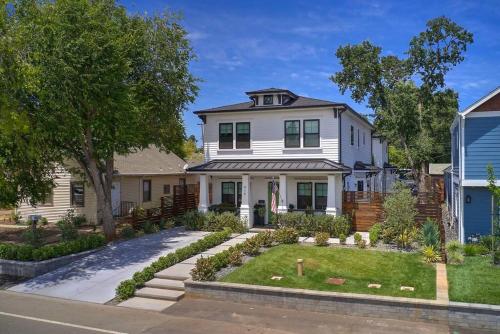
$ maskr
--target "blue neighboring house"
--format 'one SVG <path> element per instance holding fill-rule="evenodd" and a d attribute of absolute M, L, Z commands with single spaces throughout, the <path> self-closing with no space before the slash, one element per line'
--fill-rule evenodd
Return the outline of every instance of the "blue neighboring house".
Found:
<path fill-rule="evenodd" d="M 493 206 L 492 197 L 487 187 L 487 165 L 492 163 L 497 179 L 497 184 L 500 185 L 500 138 L 500 86 L 498 88 L 457 114 L 450 128 L 452 140 L 452 165 L 446 172 L 445 178 L 447 194 L 447 201 L 453 222 L 458 228 L 459 240 L 463 243 L 473 241 L 479 235 L 486 235 L 491 234 L 491 227 L 492 213 L 498 214 L 499 208 Z"/>

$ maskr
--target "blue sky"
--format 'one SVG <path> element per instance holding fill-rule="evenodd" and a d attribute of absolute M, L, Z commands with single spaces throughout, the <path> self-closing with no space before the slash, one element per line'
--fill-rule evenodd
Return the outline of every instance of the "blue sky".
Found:
<path fill-rule="evenodd" d="M 299 95 L 347 103 L 361 113 L 371 113 L 364 104 L 355 104 L 347 93 L 343 97 L 337 88 L 328 78 L 341 68 L 334 54 L 339 45 L 354 44 L 367 40 L 382 47 L 384 54 L 403 55 L 412 37 L 425 29 L 425 24 L 429 19 L 443 15 L 451 18 L 474 34 L 474 43 L 467 52 L 465 61 L 453 70 L 447 77 L 448 85 L 458 91 L 461 110 L 500 84 L 500 8 L 498 1 L 373 1 L 352 0 L 348 1 L 257 1 L 185 0 L 165 1 L 161 0 L 141 1 L 120 1 L 130 12 L 148 14 L 160 12 L 167 9 L 183 13 L 183 22 L 198 58 L 191 66 L 192 73 L 201 79 L 199 96 L 184 117 L 186 125 L 186 134 L 200 135 L 199 120 L 191 111 L 217 106 L 246 101 L 245 91 L 271 87 L 287 88 Z"/>

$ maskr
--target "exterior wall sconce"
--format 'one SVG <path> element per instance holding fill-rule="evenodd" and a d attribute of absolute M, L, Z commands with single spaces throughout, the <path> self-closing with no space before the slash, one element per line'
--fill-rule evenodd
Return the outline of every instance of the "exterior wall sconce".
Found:
<path fill-rule="evenodd" d="M 467 204 L 470 204 L 471 202 L 471 196 L 469 195 L 467 195 L 465 199 Z"/>

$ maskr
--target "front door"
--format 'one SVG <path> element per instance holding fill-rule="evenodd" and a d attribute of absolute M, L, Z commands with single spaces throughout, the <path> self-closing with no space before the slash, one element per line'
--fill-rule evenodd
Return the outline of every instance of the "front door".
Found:
<path fill-rule="evenodd" d="M 120 192 L 120 181 L 116 181 L 112 183 L 111 197 L 112 203 L 112 210 L 113 216 L 119 216 L 120 214 L 121 193 Z"/>
<path fill-rule="evenodd" d="M 364 190 L 364 181 L 362 180 L 358 180 L 357 183 L 357 191 L 359 192 L 363 192 Z"/>
<path fill-rule="evenodd" d="M 272 205 L 272 182 L 268 182 L 268 192 L 267 211 L 267 220 L 266 224 L 270 224 L 272 221 L 272 217 L 274 214 L 271 209 L 272 208 L 271 203 Z M 276 206 L 279 206 L 279 192 L 277 192 L 276 195 Z M 277 182 L 275 181 L 277 187 L 279 190 L 279 182 Z"/>

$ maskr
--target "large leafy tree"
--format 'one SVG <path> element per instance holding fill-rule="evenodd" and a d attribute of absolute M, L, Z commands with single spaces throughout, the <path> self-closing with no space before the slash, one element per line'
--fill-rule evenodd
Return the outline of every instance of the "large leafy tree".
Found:
<path fill-rule="evenodd" d="M 115 232 L 111 206 L 111 190 L 114 167 L 114 155 L 127 153 L 153 144 L 164 150 L 181 153 L 185 135 L 182 114 L 188 104 L 194 100 L 197 91 L 196 80 L 187 69 L 194 55 L 184 31 L 173 14 L 146 17 L 129 14 L 112 0 L 18 0 L 6 5 L 4 38 L 11 47 L 14 59 L 12 67 L 7 69 L 17 78 L 15 94 L 18 113 L 25 114 L 29 127 L 35 131 L 41 144 L 40 151 L 50 148 L 57 162 L 75 161 L 81 173 L 95 190 L 97 198 L 97 218 L 108 238 L 112 238 Z"/>
<path fill-rule="evenodd" d="M 421 190 L 425 190 L 425 179 L 429 162 L 444 162 L 450 159 L 450 149 L 449 126 L 458 107 L 458 94 L 446 86 L 445 81 L 446 74 L 464 59 L 463 55 L 469 44 L 473 42 L 473 35 L 446 17 L 441 17 L 428 21 L 426 30 L 412 39 L 405 59 L 391 55 L 382 57 L 382 49 L 367 41 L 354 45 L 340 46 L 336 53 L 343 69 L 330 77 L 339 87 L 342 94 L 349 90 L 353 99 L 357 102 L 366 101 L 369 107 L 376 111 L 374 124 L 378 132 L 389 140 L 398 152 L 402 152 Z"/>

